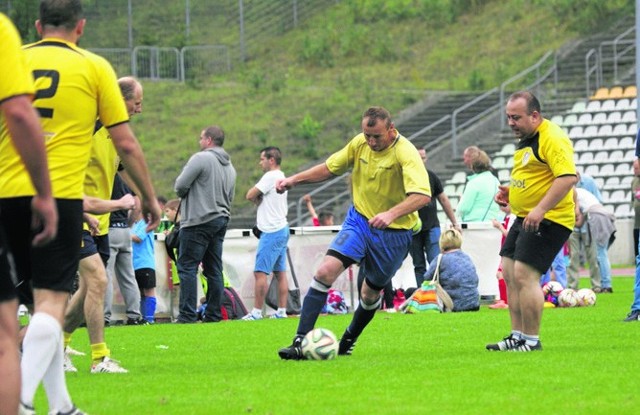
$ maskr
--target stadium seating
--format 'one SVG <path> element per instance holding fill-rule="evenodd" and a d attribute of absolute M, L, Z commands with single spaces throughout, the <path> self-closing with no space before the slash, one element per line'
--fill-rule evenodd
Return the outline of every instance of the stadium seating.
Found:
<path fill-rule="evenodd" d="M 626 87 L 623 94 L 623 97 L 628 98 L 636 98 L 637 96 L 637 88 L 635 85 L 631 85 Z"/>
<path fill-rule="evenodd" d="M 609 96 L 609 89 L 605 87 L 601 87 L 589 98 L 592 100 L 603 100 L 608 98 Z"/>
<path fill-rule="evenodd" d="M 625 98 L 621 99 L 616 102 L 616 110 L 620 111 L 624 111 L 629 109 L 631 106 L 630 100 Z"/>
<path fill-rule="evenodd" d="M 623 90 L 624 89 L 620 86 L 614 86 L 616 87 L 612 87 L 609 91 L 608 98 L 611 99 L 620 99 L 624 97 Z"/>
<path fill-rule="evenodd" d="M 575 113 L 581 113 L 585 111 L 586 109 L 586 103 L 582 101 L 577 101 L 573 106 L 570 112 Z M 599 101 L 598 103 L 598 109 L 599 107 Z"/>

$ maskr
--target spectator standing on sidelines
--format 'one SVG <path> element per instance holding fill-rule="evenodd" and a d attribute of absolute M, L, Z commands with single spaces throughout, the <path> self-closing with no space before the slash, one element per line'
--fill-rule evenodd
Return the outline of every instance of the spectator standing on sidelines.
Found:
<path fill-rule="evenodd" d="M 287 192 L 276 192 L 276 185 L 277 181 L 284 179 L 285 175 L 281 170 L 282 153 L 278 147 L 267 147 L 261 150 L 259 163 L 264 174 L 258 183 L 247 192 L 246 199 L 257 205 L 257 227 L 260 234 L 258 246 L 256 252 L 256 260 L 254 269 L 255 285 L 255 301 L 252 311 L 244 316 L 242 320 L 257 320 L 262 319 L 262 310 L 268 286 L 267 279 L 269 274 L 273 273 L 278 283 L 278 308 L 271 318 L 287 318 L 286 310 L 288 293 L 288 285 L 286 269 L 287 265 L 287 245 L 289 238 L 289 226 L 287 220 L 288 207 L 287 202 Z"/>
<path fill-rule="evenodd" d="M 24 47 L 28 68 L 35 74 L 36 98 L 34 105 L 40 113 L 43 130 L 48 132 L 46 141 L 53 193 L 58 207 L 60 231 L 56 240 L 45 247 L 29 250 L 30 200 L 34 190 L 19 158 L 12 147 L 2 145 L 0 149 L 0 186 L 1 210 L 8 220 L 4 222 L 6 232 L 24 254 L 16 260 L 22 278 L 31 279 L 35 310 L 23 340 L 21 410 L 25 413 L 32 413 L 35 393 L 41 381 L 47 390 L 50 412 L 55 413 L 80 413 L 72 404 L 66 389 L 63 369 L 62 326 L 66 304 L 78 266 L 82 236 L 83 184 L 85 171 L 89 161 L 96 115 L 109 130 L 113 143 L 144 198 L 144 211 L 151 228 L 158 225 L 160 214 L 140 146 L 129 126 L 127 113 L 113 70 L 106 60 L 75 45 L 83 32 L 85 23 L 80 0 L 43 0 L 40 4 L 40 18 L 36 23 L 36 28 L 43 40 Z M 21 289 L 29 286 L 29 281 L 22 280 Z"/>
<path fill-rule="evenodd" d="M 542 350 L 539 333 L 544 301 L 543 295 L 539 284 L 540 276 L 550 267 L 553 260 L 571 233 L 575 220 L 575 208 L 572 189 L 577 180 L 571 141 L 565 132 L 557 125 L 542 117 L 539 100 L 529 91 L 520 91 L 511 95 L 507 101 L 506 112 L 508 123 L 518 141 L 514 155 L 514 162 L 509 186 L 501 186 L 494 200 L 500 204 L 509 204 L 516 218 L 500 251 L 504 276 L 507 283 L 511 333 L 500 342 L 486 345 L 487 350 L 525 352 Z"/>
<path fill-rule="evenodd" d="M 593 240 L 592 236 L 586 221 L 579 219 L 582 213 L 578 208 L 576 212 L 577 221 L 569 240 L 570 258 L 570 263 L 567 269 L 567 286 L 577 291 L 579 284 L 579 273 L 581 265 L 581 251 L 585 253 L 586 260 L 589 265 L 590 282 L 593 290 L 597 293 L 601 292 L 602 278 L 602 272 L 598 258 L 598 253 L 596 244 Z M 590 193 L 601 203 L 602 200 L 600 192 L 594 179 L 587 175 L 577 172 L 578 181 L 575 187 L 586 190 Z"/>
<path fill-rule="evenodd" d="M 636 256 L 636 268 L 635 273 L 634 296 L 633 301 L 631 307 L 631 311 L 623 321 L 627 322 L 636 321 L 640 320 L 640 254 Z M 636 136 L 635 160 L 634 161 L 634 173 L 636 172 L 635 167 L 639 161 L 638 160 L 640 157 L 640 129 Z M 640 251 L 640 244 L 638 247 L 638 251 Z"/>
<path fill-rule="evenodd" d="M 427 168 L 432 197 L 430 202 L 425 206 L 419 209 L 418 212 L 421 222 L 421 228 L 419 232 L 413 235 L 410 253 L 412 257 L 417 287 L 421 287 L 427 267 L 440 253 L 439 240 L 440 242 L 441 229 L 437 213 L 437 205 L 436 200 L 440 203 L 446 215 L 451 222 L 452 227 L 462 231 L 456 220 L 454 212 L 450 202 L 444 191 L 442 184 L 438 176 L 432 171 Z M 418 152 L 426 168 L 427 158 L 426 150 L 422 148 L 418 148 Z"/>
<path fill-rule="evenodd" d="M 109 228 L 111 212 L 119 210 L 130 210 L 136 205 L 132 195 L 127 193 L 115 200 L 111 200 L 116 174 L 127 174 L 122 167 L 109 129 L 104 127 L 101 122 L 96 122 L 92 143 L 90 159 L 84 176 L 84 191 L 85 195 L 84 208 L 85 212 L 96 209 L 98 224 L 96 229 L 85 223 L 83 231 L 83 243 L 80 253 L 78 290 L 71 297 L 65 317 L 64 331 L 65 359 L 65 370 L 71 372 L 77 371 L 69 357 L 79 353 L 69 348 L 72 335 L 82 322 L 86 322 L 91 347 L 92 371 L 96 373 L 126 373 L 126 369 L 122 368 L 119 363 L 111 358 L 111 353 L 107 346 L 104 333 L 105 317 L 105 299 L 108 284 L 107 267 L 110 254 Z M 118 79 L 119 90 L 129 117 L 141 112 L 142 104 L 142 88 L 138 81 L 130 77 Z"/>
<path fill-rule="evenodd" d="M 499 206 L 494 200 L 494 196 L 497 192 L 500 184 L 499 180 L 490 172 L 491 162 L 489 156 L 483 151 L 480 150 L 477 155 L 471 162 L 471 167 L 474 174 L 468 177 L 467 183 L 456 209 L 456 214 L 462 222 L 480 222 L 489 221 L 502 218 Z"/>
<path fill-rule="evenodd" d="M 140 309 L 140 293 L 137 285 L 133 267 L 132 252 L 132 243 L 130 233 L 130 220 L 129 216 L 130 210 L 119 210 L 111 213 L 109 220 L 109 229 L 108 234 L 110 255 L 107 264 L 107 285 L 105 297 L 105 309 L 104 313 L 105 325 L 111 324 L 113 297 L 113 281 L 115 277 L 125 304 L 126 320 L 126 325 L 138 325 L 143 321 Z M 128 194 L 133 194 L 122 178 L 116 173 L 112 194 L 112 201 Z"/>
<path fill-rule="evenodd" d="M 631 186 L 631 200 L 634 213 L 634 227 L 633 231 L 634 243 L 634 253 L 636 258 L 638 255 L 638 246 L 640 243 L 640 173 L 640 160 L 636 158 L 633 162 L 633 171 L 634 175 Z"/>
<path fill-rule="evenodd" d="M 362 132 L 353 138 L 344 148 L 330 156 L 325 162 L 280 181 L 275 186 L 281 193 L 299 184 L 320 182 L 352 170 L 352 185 L 353 205 L 350 209 L 340 231 L 333 240 L 312 281 L 304 301 L 296 335 L 291 346 L 279 349 L 279 356 L 283 359 L 304 360 L 301 349 L 302 338 L 313 328 L 320 312 L 325 304 L 329 289 L 341 273 L 352 264 L 357 263 L 365 270 L 365 279 L 360 293 L 361 301 L 340 341 L 339 355 L 350 355 L 359 336 L 374 316 L 381 303 L 380 292 L 396 273 L 409 251 L 413 230 L 418 221 L 417 211 L 430 201 L 430 190 L 427 172 L 414 145 L 397 131 L 388 111 L 382 107 L 371 107 L 363 113 L 361 125 Z"/>
<path fill-rule="evenodd" d="M 313 205 L 311 196 L 307 193 L 303 198 L 312 220 L 314 226 L 334 226 L 334 216 L 331 211 L 323 210 L 317 213 Z"/>
<path fill-rule="evenodd" d="M 197 303 L 198 265 L 202 263 L 204 276 L 207 280 L 207 307 L 204 314 L 203 322 L 217 322 L 223 320 L 220 309 L 223 291 L 222 259 L 223 245 L 235 190 L 236 172 L 229 155 L 223 148 L 225 137 L 224 131 L 218 126 L 211 126 L 201 131 L 199 139 L 200 151 L 191 157 L 176 180 L 174 188 L 177 194 L 181 198 L 180 217 L 179 251 L 177 265 L 180 282 L 180 294 L 178 323 L 195 323 L 197 319 L 196 307 Z"/>
<path fill-rule="evenodd" d="M 37 233 L 27 243 L 35 247 L 41 247 L 54 239 L 58 231 L 58 217 L 55 202 L 53 198 L 42 129 L 36 113 L 31 104 L 31 98 L 35 92 L 33 81 L 26 66 L 19 36 L 11 21 L 5 15 L 0 13 L 0 77 L 0 136 L 5 140 L 0 142 L 0 150 L 10 140 L 19 158 L 24 164 L 22 168 L 26 171 L 35 190 L 29 205 L 29 216 L 24 216 L 23 231 L 28 231 L 31 221 L 38 225 Z M 18 308 L 17 293 L 15 287 L 16 271 L 8 240 L 4 233 L 4 220 L 17 220 L 11 217 L 5 218 L 0 210 L 0 380 L 0 414 L 14 414 L 18 412 L 21 382 L 19 353 L 17 345 L 18 323 L 16 317 Z M 67 394 L 64 381 L 56 388 Z M 21 248 L 30 248 L 26 243 Z"/>

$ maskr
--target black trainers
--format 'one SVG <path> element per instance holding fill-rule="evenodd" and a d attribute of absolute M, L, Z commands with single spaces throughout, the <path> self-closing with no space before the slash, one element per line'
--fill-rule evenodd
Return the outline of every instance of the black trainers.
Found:
<path fill-rule="evenodd" d="M 636 321 L 640 320 L 640 310 L 632 310 L 623 321 L 625 322 L 629 322 Z"/>
<path fill-rule="evenodd" d="M 146 320 L 143 318 L 141 317 L 137 319 L 133 318 L 129 318 L 126 323 L 126 325 L 149 325 L 150 323 Z"/>
<path fill-rule="evenodd" d="M 279 357 L 284 360 L 305 360 L 305 357 L 303 355 L 301 345 L 303 337 L 301 336 L 296 336 L 290 346 L 282 348 L 278 351 Z"/>
<path fill-rule="evenodd" d="M 338 355 L 351 355 L 356 344 L 357 338 L 352 338 L 348 337 L 346 331 L 345 333 L 341 339 L 339 345 Z"/>
<path fill-rule="evenodd" d="M 510 333 L 509 335 L 502 340 L 497 343 L 493 344 L 487 344 L 485 349 L 492 351 L 506 351 L 511 349 L 511 348 L 516 346 L 519 340 L 514 339 Z"/>
<path fill-rule="evenodd" d="M 512 347 L 508 349 L 508 351 L 515 352 L 523 352 L 540 351 L 542 350 L 542 346 L 540 341 L 539 341 L 534 345 L 532 346 L 526 343 L 526 340 L 522 339 L 518 340 L 516 344 Z"/>

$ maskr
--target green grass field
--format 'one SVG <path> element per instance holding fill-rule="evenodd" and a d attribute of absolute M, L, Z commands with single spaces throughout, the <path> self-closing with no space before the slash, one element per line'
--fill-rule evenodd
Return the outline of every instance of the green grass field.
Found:
<path fill-rule="evenodd" d="M 127 374 L 89 374 L 89 357 L 73 357 L 79 373 L 67 375 L 69 389 L 76 405 L 91 414 L 446 414 L 486 414 L 503 413 L 526 414 L 635 414 L 640 413 L 638 340 L 640 323 L 623 323 L 633 297 L 633 277 L 614 277 L 614 294 L 600 294 L 595 307 L 545 310 L 541 335 L 544 351 L 532 353 L 487 352 L 485 343 L 497 341 L 509 332 L 508 310 L 489 310 L 485 305 L 478 313 L 404 315 L 380 312 L 363 334 L 352 356 L 328 361 L 280 361 L 276 349 L 289 344 L 297 325 L 297 318 L 251 322 L 235 321 L 212 324 L 112 327 L 105 329 L 112 356 L 131 372 Z M 321 316 L 316 327 L 328 327 L 340 337 L 351 316 Z M 88 339 L 83 328 L 74 335 L 71 346 L 89 353 Z M 44 394 L 41 389 L 35 404 L 41 413 L 46 406 Z"/>

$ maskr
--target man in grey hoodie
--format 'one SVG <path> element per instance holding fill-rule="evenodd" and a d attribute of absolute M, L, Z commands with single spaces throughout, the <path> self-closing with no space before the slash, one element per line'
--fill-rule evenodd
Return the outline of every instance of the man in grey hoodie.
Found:
<path fill-rule="evenodd" d="M 225 139 L 224 131 L 218 126 L 210 126 L 201 132 L 199 143 L 201 151 L 191 157 L 176 180 L 174 188 L 181 200 L 180 211 L 181 216 L 177 267 L 180 283 L 179 313 L 177 323 L 192 323 L 197 321 L 196 307 L 197 303 L 197 274 L 198 266 L 201 262 L 208 286 L 206 298 L 207 302 L 203 321 L 208 322 L 216 322 L 222 320 L 220 308 L 223 291 L 222 247 L 225 236 L 235 189 L 236 173 L 229 156 L 222 147 Z"/>

